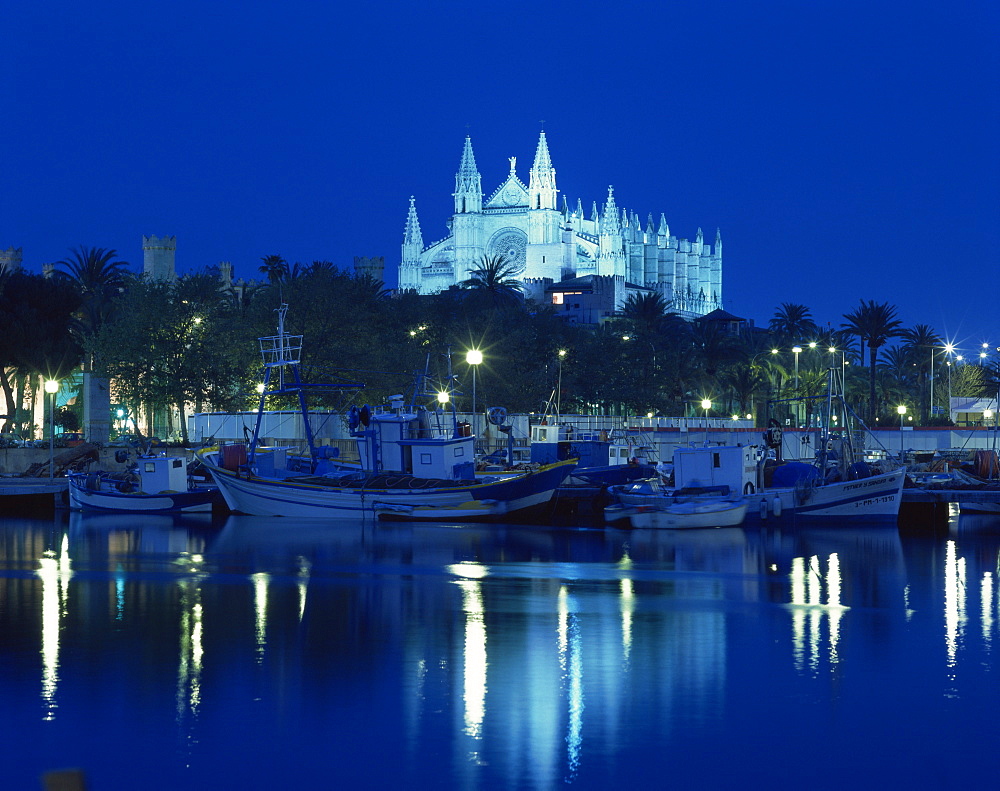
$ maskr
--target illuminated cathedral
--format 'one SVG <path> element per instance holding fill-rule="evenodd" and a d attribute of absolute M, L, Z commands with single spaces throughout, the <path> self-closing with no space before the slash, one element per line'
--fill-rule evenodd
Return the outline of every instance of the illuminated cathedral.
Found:
<path fill-rule="evenodd" d="M 659 292 L 674 310 L 697 317 L 722 307 L 722 235 L 717 232 L 714 244 L 705 244 L 700 227 L 693 241 L 673 236 L 663 213 L 655 226 L 652 212 L 643 223 L 637 214 L 617 207 L 613 186 L 609 187 L 602 207 L 595 200 L 587 217 L 579 197 L 573 209 L 565 197 L 559 203 L 555 171 L 544 130 L 540 135 L 527 185 L 518 177 L 516 157 L 510 157 L 507 177 L 486 197 L 470 139 L 466 137 L 455 182 L 454 213 L 447 222 L 449 236 L 425 246 L 414 200 L 411 196 L 398 275 L 398 288 L 425 294 L 438 293 L 467 279 L 471 270 L 480 266 L 484 256 L 502 256 L 524 270 L 518 277 L 529 295 L 538 296 L 554 284 L 567 284 L 578 278 L 609 277 L 623 291 L 637 288 Z"/>

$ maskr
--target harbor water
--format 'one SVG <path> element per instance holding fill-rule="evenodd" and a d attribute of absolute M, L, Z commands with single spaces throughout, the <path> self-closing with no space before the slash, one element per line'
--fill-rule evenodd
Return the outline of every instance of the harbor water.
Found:
<path fill-rule="evenodd" d="M 651 531 L 521 525 L 350 524 L 271 518 L 90 515 L 60 511 L 0 517 L 0 735 L 3 788 L 33 789 L 48 770 L 82 769 L 90 790 L 339 788 L 600 789 L 627 787 L 822 789 L 901 787 L 946 788 L 981 787 L 995 783 L 994 729 L 1000 694 L 997 676 L 1000 520 L 956 516 L 944 527 Z"/>

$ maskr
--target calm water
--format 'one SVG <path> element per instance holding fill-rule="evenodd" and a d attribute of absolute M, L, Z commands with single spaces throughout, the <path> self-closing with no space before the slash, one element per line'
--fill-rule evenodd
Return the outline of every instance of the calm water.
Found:
<path fill-rule="evenodd" d="M 35 789 L 46 769 L 85 768 L 91 789 L 460 788 L 612 788 L 639 781 L 647 787 L 809 789 L 898 787 L 961 788 L 995 785 L 996 742 L 1000 521 L 953 520 L 948 529 L 649 532 L 535 527 L 376 526 L 237 517 L 222 521 L 126 516 L 84 516 L 58 511 L 51 515 L 0 518 L 0 736 L 2 788 Z"/>

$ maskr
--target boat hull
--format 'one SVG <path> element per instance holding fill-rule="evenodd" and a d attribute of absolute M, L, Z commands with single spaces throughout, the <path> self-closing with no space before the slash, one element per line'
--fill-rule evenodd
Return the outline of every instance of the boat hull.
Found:
<path fill-rule="evenodd" d="M 230 509 L 243 514 L 266 516 L 316 517 L 331 519 L 354 519 L 367 516 L 400 520 L 419 519 L 450 519 L 464 521 L 476 521 L 510 515 L 548 503 L 556 489 L 572 471 L 576 461 L 567 461 L 545 466 L 535 471 L 505 476 L 489 476 L 480 483 L 452 487 L 400 489 L 375 488 L 363 485 L 363 480 L 342 486 L 332 477 L 327 484 L 321 478 L 296 476 L 286 478 L 264 477 L 242 474 L 218 466 L 216 453 L 202 452 L 199 457 L 210 471 Z"/>
<path fill-rule="evenodd" d="M 101 488 L 94 490 L 93 475 L 81 474 L 69 474 L 68 494 L 71 508 L 93 511 L 116 512 L 149 513 L 208 512 L 221 500 L 219 489 L 213 487 L 201 487 L 187 491 L 165 492 L 150 494 L 140 492 L 126 493 L 115 491 L 102 484 Z M 88 487 L 88 477 L 91 482 Z"/>
<path fill-rule="evenodd" d="M 608 506 L 605 510 L 605 520 L 610 524 L 627 522 L 635 529 L 710 529 L 740 526 L 744 521 L 748 507 L 746 499 L 742 498 L 737 501 L 710 500 L 702 504 L 687 502 L 662 506 L 654 505 L 627 505 L 619 504 Z"/>
<path fill-rule="evenodd" d="M 902 491 L 905 471 L 901 469 L 857 480 L 836 482 L 817 486 L 770 488 L 746 495 L 749 504 L 744 521 L 744 526 L 787 525 L 803 523 L 838 523 L 846 525 L 859 522 L 870 523 L 896 523 L 902 498 Z M 619 500 L 626 505 L 650 505 L 663 504 L 670 495 L 632 495 L 620 492 Z"/>

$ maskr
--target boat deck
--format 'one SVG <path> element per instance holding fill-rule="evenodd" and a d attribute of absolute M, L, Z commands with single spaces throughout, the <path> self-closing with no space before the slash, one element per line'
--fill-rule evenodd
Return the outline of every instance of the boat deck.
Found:
<path fill-rule="evenodd" d="M 395 489 L 418 490 L 450 488 L 466 488 L 478 485 L 483 482 L 477 480 L 461 479 L 457 480 L 451 479 L 424 478 L 398 473 L 386 473 L 374 475 L 364 475 L 356 473 L 350 473 L 342 476 L 300 475 L 285 478 L 285 482 L 332 488 L 371 489 Z"/>

